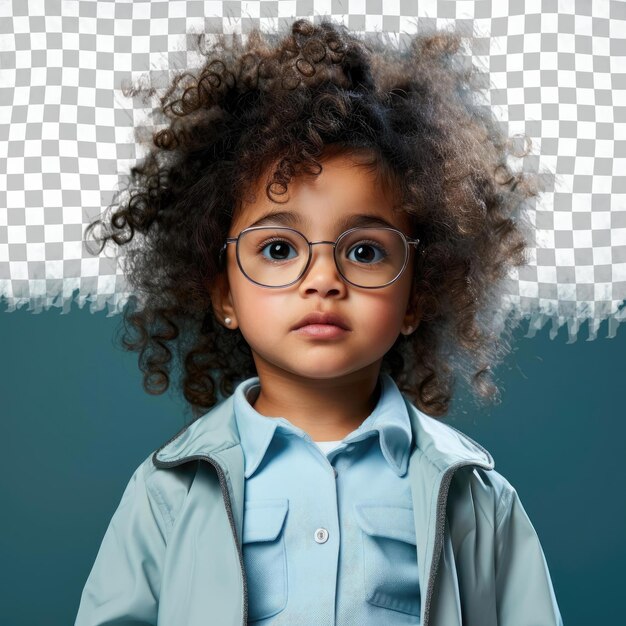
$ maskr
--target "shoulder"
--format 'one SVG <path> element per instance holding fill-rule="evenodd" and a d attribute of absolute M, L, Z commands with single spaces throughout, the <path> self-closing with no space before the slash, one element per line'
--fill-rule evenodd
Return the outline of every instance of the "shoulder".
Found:
<path fill-rule="evenodd" d="M 161 518 L 168 535 L 189 492 L 198 470 L 198 462 L 188 462 L 176 467 L 165 469 L 157 467 L 154 463 L 154 450 L 147 456 L 135 470 L 131 481 L 138 481 L 143 484 L 144 488 L 152 509 L 158 513 L 157 517 Z"/>
<path fill-rule="evenodd" d="M 198 491 L 194 486 L 202 483 L 204 489 L 209 488 L 213 489 L 212 495 L 221 497 L 221 490 L 217 481 L 207 480 L 206 472 L 214 474 L 214 470 L 202 459 L 213 453 L 222 451 L 238 444 L 236 425 L 234 421 L 233 395 L 224 399 L 199 418 L 184 426 L 165 443 L 150 453 L 137 468 L 134 475 L 135 482 L 139 478 L 144 486 L 152 509 L 160 511 L 165 527 L 171 529 L 183 508 L 185 502 Z M 203 494 L 198 493 L 198 497 L 206 504 Z"/>
<path fill-rule="evenodd" d="M 465 466 L 455 472 L 451 482 L 448 497 L 448 511 L 451 517 L 458 517 L 461 511 L 472 511 L 476 522 L 484 521 L 493 529 L 497 528 L 510 504 L 517 493 L 514 487 L 505 476 L 494 469 L 487 470 L 476 466 Z"/>

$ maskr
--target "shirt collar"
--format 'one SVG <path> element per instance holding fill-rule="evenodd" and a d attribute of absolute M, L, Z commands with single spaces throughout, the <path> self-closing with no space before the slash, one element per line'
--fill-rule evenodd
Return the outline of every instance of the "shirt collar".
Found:
<path fill-rule="evenodd" d="M 381 392 L 377 403 L 373 411 L 356 430 L 347 435 L 341 442 L 348 443 L 357 442 L 372 436 L 372 432 L 378 432 L 381 452 L 393 471 L 402 476 L 406 473 L 413 439 L 410 419 L 405 402 L 394 380 L 387 374 L 381 373 L 379 378 L 381 385 Z M 267 417 L 256 411 L 250 402 L 255 400 L 260 388 L 259 377 L 251 377 L 238 384 L 233 395 L 235 417 L 244 453 L 245 470 L 244 474 L 247 479 L 257 470 L 277 429 L 307 437 L 307 433 L 294 425 L 283 417 Z"/>

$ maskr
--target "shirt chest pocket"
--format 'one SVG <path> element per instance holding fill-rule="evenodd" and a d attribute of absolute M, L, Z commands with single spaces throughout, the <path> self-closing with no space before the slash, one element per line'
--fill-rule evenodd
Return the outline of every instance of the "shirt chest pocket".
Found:
<path fill-rule="evenodd" d="M 287 564 L 284 535 L 284 523 L 288 509 L 288 499 L 277 498 L 249 501 L 245 503 L 243 526 L 242 547 L 248 592 L 248 621 L 255 621 L 275 615 L 285 608 L 288 596 L 287 579 Z"/>
<path fill-rule="evenodd" d="M 355 504 L 355 518 L 361 530 L 363 582 L 366 600 L 373 605 L 415 616 L 418 624 L 421 604 L 419 584 L 414 516 L 412 508 L 370 502 Z"/>

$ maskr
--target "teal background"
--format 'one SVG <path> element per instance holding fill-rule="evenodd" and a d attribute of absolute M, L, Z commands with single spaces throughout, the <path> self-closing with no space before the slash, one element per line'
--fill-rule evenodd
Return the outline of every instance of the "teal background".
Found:
<path fill-rule="evenodd" d="M 168 394 L 152 397 L 143 391 L 136 356 L 116 346 L 115 337 L 121 317 L 77 308 L 62 316 L 57 308 L 37 314 L 21 309 L 9 314 L 0 300 L 0 375 L 2 443 L 0 482 L 3 509 L 0 518 L 0 601 L 3 623 L 8 626 L 67 625 L 73 623 L 83 587 L 111 517 L 134 470 L 145 457 L 185 425 L 182 402 Z M 620 602 L 626 578 L 622 572 L 626 558 L 626 425 L 624 408 L 626 329 L 619 327 L 616 338 L 608 339 L 606 322 L 601 325 L 596 341 L 586 341 L 587 327 L 583 325 L 577 342 L 568 345 L 564 326 L 554 340 L 549 340 L 547 325 L 532 339 L 524 338 L 526 321 L 516 331 L 515 350 L 496 372 L 502 388 L 502 404 L 484 409 L 473 408 L 463 393 L 445 421 L 466 432 L 492 452 L 497 468 L 515 486 L 541 540 L 566 626 L 621 623 Z"/>

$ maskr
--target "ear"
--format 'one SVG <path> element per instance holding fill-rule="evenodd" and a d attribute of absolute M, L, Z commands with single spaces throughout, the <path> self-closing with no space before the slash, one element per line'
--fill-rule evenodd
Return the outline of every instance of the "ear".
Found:
<path fill-rule="evenodd" d="M 216 276 L 213 283 L 208 286 L 209 293 L 214 314 L 218 322 L 229 329 L 233 329 L 237 327 L 237 320 L 232 300 L 229 283 L 226 271 L 222 271 Z M 225 318 L 229 318 L 232 320 L 230 324 L 225 323 Z"/>
<path fill-rule="evenodd" d="M 417 328 L 421 320 L 421 313 L 419 303 L 419 297 L 414 291 L 412 294 L 403 319 L 403 323 L 401 332 L 407 336 L 413 333 Z"/>

